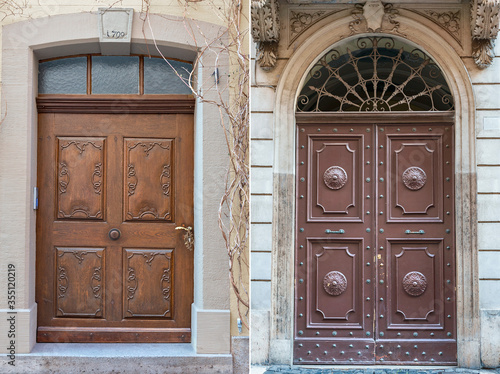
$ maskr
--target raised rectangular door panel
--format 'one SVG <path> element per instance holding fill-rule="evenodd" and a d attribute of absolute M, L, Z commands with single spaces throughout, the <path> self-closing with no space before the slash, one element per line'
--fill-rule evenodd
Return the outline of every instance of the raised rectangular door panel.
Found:
<path fill-rule="evenodd" d="M 193 253 L 185 246 L 182 232 L 175 230 L 176 226 L 193 224 L 193 129 L 192 114 L 96 114 L 44 113 L 39 115 L 39 209 L 37 217 L 37 264 L 38 342 L 190 342 L 190 314 L 193 297 Z"/>
<path fill-rule="evenodd" d="M 88 137 L 57 137 L 57 219 L 103 219 L 105 212 L 104 206 L 105 202 L 105 178 L 104 173 L 105 139 Z"/>
<path fill-rule="evenodd" d="M 453 192 L 453 138 L 450 124 L 414 124 L 367 125 L 314 123 L 310 118 L 297 125 L 297 182 L 295 291 L 296 289 L 294 363 L 333 364 L 456 364 L 454 221 Z"/>

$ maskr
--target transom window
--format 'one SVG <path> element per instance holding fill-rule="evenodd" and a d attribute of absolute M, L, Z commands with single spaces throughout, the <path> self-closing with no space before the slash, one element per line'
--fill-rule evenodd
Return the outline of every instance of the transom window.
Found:
<path fill-rule="evenodd" d="M 353 39 L 340 45 L 323 55 L 310 71 L 298 98 L 297 112 L 377 112 L 400 111 L 449 111 L 454 109 L 453 98 L 449 87 L 441 70 L 434 60 L 424 52 L 401 40 L 383 36 L 372 36 Z"/>
<path fill-rule="evenodd" d="M 101 94 L 129 94 L 133 95 L 154 94 L 191 94 L 188 84 L 193 68 L 192 62 L 170 59 L 166 61 L 162 58 L 143 56 L 113 56 L 86 55 L 39 61 L 38 88 L 39 94 L 78 94 L 82 95 Z"/>

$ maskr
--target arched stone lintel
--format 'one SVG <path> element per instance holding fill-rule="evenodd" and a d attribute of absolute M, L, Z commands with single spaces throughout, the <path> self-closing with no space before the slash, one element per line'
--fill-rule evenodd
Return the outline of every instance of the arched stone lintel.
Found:
<path fill-rule="evenodd" d="M 295 109 L 297 97 L 309 70 L 322 55 L 330 49 L 346 35 L 351 18 L 343 18 L 327 24 L 311 33 L 308 39 L 301 44 L 290 58 L 282 73 L 276 89 L 274 120 L 273 232 L 271 298 L 270 355 L 270 363 L 292 364 L 294 320 L 294 222 L 295 212 L 295 162 L 294 158 L 295 140 Z M 413 19 L 399 16 L 400 30 L 407 35 L 405 39 L 416 45 L 431 56 L 441 68 L 448 82 L 455 101 L 455 158 L 456 162 L 455 177 L 457 292 L 457 317 L 458 363 L 461 367 L 480 368 L 480 324 L 477 235 L 475 137 L 475 109 L 473 89 L 466 69 L 458 53 L 448 41 L 429 27 Z M 389 36 L 402 38 L 400 35 L 388 33 Z M 357 37 L 368 34 L 353 35 Z"/>

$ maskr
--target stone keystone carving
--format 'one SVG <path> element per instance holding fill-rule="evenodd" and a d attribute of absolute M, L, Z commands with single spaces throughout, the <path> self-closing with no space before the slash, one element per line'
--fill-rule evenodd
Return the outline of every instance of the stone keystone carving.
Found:
<path fill-rule="evenodd" d="M 399 31 L 400 22 L 396 21 L 396 17 L 399 15 L 399 11 L 393 7 L 393 5 L 389 3 L 384 3 L 380 0 L 369 0 L 363 4 L 355 4 L 355 6 L 351 13 L 355 21 L 350 22 L 349 27 L 351 31 L 350 35 L 353 35 L 358 32 L 373 32 L 390 31 L 405 36 L 404 34 Z"/>
<path fill-rule="evenodd" d="M 472 10 L 471 8 L 472 20 L 471 28 L 472 34 L 472 54 L 477 66 L 481 68 L 485 68 L 491 65 L 494 56 L 493 47 L 494 42 L 498 34 L 499 26 L 500 0 L 471 0 Z"/>
<path fill-rule="evenodd" d="M 279 10 L 279 0 L 252 0 L 251 11 L 252 37 L 257 46 L 257 61 L 262 69 L 269 70 L 273 68 L 276 64 L 278 45 L 280 37 Z"/>

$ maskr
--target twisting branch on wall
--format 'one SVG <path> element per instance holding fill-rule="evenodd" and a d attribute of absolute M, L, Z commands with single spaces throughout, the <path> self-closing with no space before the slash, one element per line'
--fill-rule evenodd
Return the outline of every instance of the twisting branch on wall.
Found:
<path fill-rule="evenodd" d="M 223 128 L 229 156 L 229 164 L 227 168 L 224 193 L 220 201 L 218 222 L 227 250 L 229 261 L 228 273 L 231 286 L 237 301 L 238 316 L 248 329 L 249 309 L 248 274 L 249 269 L 248 254 L 249 197 L 249 65 L 248 38 L 248 20 L 243 8 L 243 0 L 179 0 L 184 10 L 184 22 L 186 30 L 198 50 L 197 58 L 194 62 L 193 75 L 199 66 L 212 72 L 211 76 L 206 75 L 196 81 L 191 75 L 188 79 L 181 77 L 181 72 L 176 71 L 177 76 L 190 88 L 194 96 L 201 102 L 215 106 L 219 109 L 221 127 Z M 225 26 L 215 39 L 205 35 L 190 13 L 194 11 L 201 1 L 219 19 L 219 23 Z M 152 33 L 149 23 L 149 14 L 151 7 L 151 0 L 142 0 L 142 12 L 143 28 Z M 225 77 L 221 75 L 221 71 L 230 71 Z M 168 59 L 163 56 L 166 63 L 170 64 Z"/>

